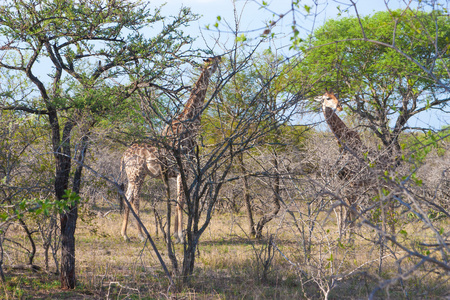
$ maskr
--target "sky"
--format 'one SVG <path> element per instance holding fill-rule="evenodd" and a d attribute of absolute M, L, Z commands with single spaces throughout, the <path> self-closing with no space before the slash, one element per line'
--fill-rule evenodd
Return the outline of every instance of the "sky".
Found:
<path fill-rule="evenodd" d="M 251 1 L 241 0 L 234 1 L 230 0 L 156 0 L 149 2 L 156 7 L 165 3 L 162 11 L 162 15 L 175 15 L 182 6 L 190 7 L 193 13 L 201 15 L 200 19 L 191 26 L 186 32 L 195 36 L 199 36 L 195 44 L 201 47 L 207 47 L 220 52 L 220 46 L 215 43 L 218 38 L 222 44 L 231 43 L 234 39 L 229 26 L 234 29 L 235 21 L 239 19 L 239 31 L 255 41 L 265 28 L 268 22 L 279 19 L 280 14 L 286 15 L 275 25 L 274 32 L 281 36 L 275 43 L 277 48 L 288 47 L 287 45 L 292 32 L 291 28 L 294 16 L 292 13 L 288 13 L 291 8 L 291 0 L 267 0 L 268 5 L 265 9 L 261 7 L 262 0 Z M 326 19 L 338 17 L 339 8 L 344 15 L 356 15 L 349 0 L 336 1 L 332 0 L 304 0 L 300 2 L 301 7 L 307 6 L 311 7 L 311 15 L 307 17 L 304 9 L 299 9 L 295 15 L 295 20 L 302 35 L 306 36 L 315 28 L 319 27 Z M 387 8 L 384 0 L 355 0 L 359 15 L 367 15 Z M 403 1 L 393 0 L 387 0 L 389 8 L 397 8 L 401 6 Z M 314 24 L 312 15 L 315 11 L 318 15 Z M 215 22 L 219 24 L 218 28 L 214 27 Z M 220 16 L 221 20 L 219 23 L 217 17 Z M 319 5 L 314 5 L 315 1 Z M 344 12 L 348 8 L 348 13 Z"/>
<path fill-rule="evenodd" d="M 200 15 L 198 21 L 192 22 L 185 32 L 196 38 L 194 48 L 209 49 L 216 55 L 222 54 L 229 50 L 235 39 L 233 31 L 237 18 L 239 25 L 239 33 L 248 36 L 248 43 L 254 45 L 261 40 L 261 35 L 270 21 L 278 21 L 272 31 L 280 37 L 261 47 L 263 49 L 269 46 L 273 49 L 277 49 L 277 54 L 287 57 L 296 54 L 289 51 L 290 40 L 294 18 L 301 35 L 305 37 L 315 29 L 321 26 L 327 20 L 337 18 L 340 12 L 342 16 L 355 15 L 355 9 L 351 5 L 351 0 L 299 0 L 301 7 L 307 6 L 312 7 L 308 16 L 305 9 L 297 9 L 295 14 L 289 13 L 292 0 L 265 0 L 268 4 L 266 8 L 261 7 L 262 0 L 249 1 L 241 0 L 150 0 L 149 7 L 158 7 L 164 4 L 162 11 L 163 16 L 177 15 L 182 6 L 190 7 L 192 12 Z M 390 9 L 405 8 L 404 0 L 354 0 L 359 14 L 363 16 L 386 10 L 386 4 Z M 426 112 L 411 120 L 408 125 L 415 127 L 424 127 L 431 126 L 438 129 L 450 123 L 450 117 L 442 113 Z M 278 18 L 282 14 L 286 15 L 282 19 Z M 319 16 L 314 19 L 312 15 Z M 218 22 L 218 27 L 213 26 Z"/>
<path fill-rule="evenodd" d="M 355 9 L 351 4 L 351 0 L 306 0 L 300 1 L 301 8 L 306 5 L 311 7 L 311 13 L 308 17 L 305 9 L 297 10 L 297 14 L 288 13 L 291 7 L 291 0 L 267 0 L 268 5 L 265 9 L 261 7 L 262 0 L 253 1 L 211 0 L 171 0 L 166 1 L 158 0 L 150 2 L 156 6 L 166 3 L 162 10 L 162 15 L 176 15 L 182 6 L 189 6 L 193 12 L 202 16 L 185 31 L 196 38 L 195 47 L 208 48 L 216 54 L 220 54 L 229 49 L 235 38 L 232 32 L 237 17 L 239 21 L 239 34 L 245 34 L 249 39 L 249 43 L 257 44 L 268 22 L 279 19 L 280 14 L 286 15 L 279 20 L 273 30 L 280 38 L 271 41 L 271 48 L 277 49 L 279 54 L 286 56 L 291 56 L 289 48 L 290 44 L 289 39 L 292 35 L 292 26 L 294 18 L 301 35 L 306 37 L 311 31 L 320 26 L 327 20 L 341 16 L 356 15 Z M 364 16 L 389 9 L 405 8 L 407 0 L 354 0 L 359 15 Z M 407 124 L 412 127 L 433 127 L 437 129 L 450 123 L 450 117 L 439 111 L 427 111 L 411 119 Z M 317 19 L 312 17 L 313 13 L 317 13 Z M 415 5 L 416 1 L 410 5 Z M 213 26 L 218 23 L 218 27 Z M 220 15 L 220 21 L 217 20 Z"/>

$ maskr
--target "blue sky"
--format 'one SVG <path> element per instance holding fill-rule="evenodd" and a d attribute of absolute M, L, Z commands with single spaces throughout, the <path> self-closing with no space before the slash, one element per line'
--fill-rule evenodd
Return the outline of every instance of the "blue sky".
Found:
<path fill-rule="evenodd" d="M 227 25 L 234 26 L 236 17 L 239 19 L 239 28 L 241 33 L 245 35 L 256 44 L 267 23 L 272 20 L 277 19 L 274 15 L 284 14 L 290 10 L 291 0 L 280 0 L 266 1 L 268 4 L 267 9 L 262 9 L 259 4 L 263 1 L 202 0 L 168 0 L 162 11 L 163 15 L 175 15 L 183 5 L 191 8 L 193 12 L 201 15 L 200 19 L 192 24 L 186 32 L 197 38 L 195 47 L 210 48 L 216 54 L 220 54 L 231 47 L 234 37 Z M 305 4 L 311 7 L 311 12 L 317 12 L 318 17 L 314 19 L 312 15 L 307 16 L 304 9 L 300 9 L 295 15 L 288 14 L 278 22 L 276 28 L 272 31 L 278 34 L 280 38 L 272 42 L 272 46 L 280 50 L 279 54 L 289 55 L 289 38 L 292 32 L 291 28 L 294 17 L 302 35 L 307 36 L 313 29 L 322 25 L 325 20 L 337 18 L 340 12 L 344 16 L 357 14 L 356 13 L 349 0 L 316 0 L 317 6 L 310 0 L 300 1 L 302 8 Z M 393 0 L 355 0 L 357 11 L 362 16 L 389 9 L 406 8 L 405 1 Z M 450 123 L 449 117 L 441 112 L 427 111 L 410 120 L 407 125 L 414 127 L 434 127 L 438 129 Z M 151 1 L 151 5 L 160 5 L 166 2 L 164 0 Z M 219 15 L 221 19 L 218 30 L 214 27 Z M 416 1 L 410 5 L 417 5 Z M 210 30 L 205 29 L 209 25 Z"/>
<path fill-rule="evenodd" d="M 201 15 L 198 21 L 192 23 L 185 31 L 197 39 L 194 46 L 200 48 L 209 48 L 216 54 L 222 54 L 231 48 L 231 44 L 234 40 L 234 36 L 226 25 L 235 26 L 235 15 L 239 20 L 240 32 L 248 36 L 253 43 L 257 42 L 267 23 L 278 18 L 273 15 L 285 14 L 290 8 L 291 0 L 268 0 L 268 8 L 263 10 L 259 4 L 262 0 L 255 1 L 207 0 L 150 0 L 150 7 L 155 7 L 167 2 L 162 10 L 162 16 L 177 15 L 182 5 L 190 7 L 194 13 Z M 315 7 L 312 0 L 300 0 L 301 5 L 309 5 L 312 13 L 317 9 L 318 17 L 314 20 L 311 15 L 306 16 L 304 9 L 300 9 L 295 15 L 295 19 L 302 35 L 307 36 L 313 29 L 322 25 L 325 20 L 337 18 L 340 10 L 345 11 L 349 6 L 350 0 L 314 0 L 321 4 Z M 288 14 L 280 20 L 274 30 L 281 37 L 273 42 L 274 48 L 280 49 L 280 54 L 290 55 L 288 48 L 290 44 L 289 39 L 292 33 L 291 26 L 294 18 L 294 14 Z M 359 15 L 368 15 L 377 11 L 386 10 L 386 1 L 390 9 L 406 6 L 402 1 L 394 0 L 355 0 Z M 424 127 L 431 126 L 439 128 L 450 123 L 450 119 L 447 115 L 440 112 L 425 112 L 410 121 L 409 125 L 415 127 Z M 342 15 L 355 15 L 355 11 L 352 7 Z M 214 26 L 219 15 L 221 19 L 218 30 Z M 268 48 L 264 44 L 262 48 Z M 210 30 L 205 28 L 209 25 Z"/>
<path fill-rule="evenodd" d="M 253 1 L 209 0 L 171 0 L 167 1 L 159 0 L 149 2 L 154 6 L 158 6 L 166 3 L 162 11 L 163 15 L 175 15 L 182 6 L 190 7 L 194 13 L 201 15 L 200 19 L 192 24 L 190 28 L 186 31 L 191 35 L 199 37 L 196 42 L 199 47 L 206 46 L 210 48 L 215 48 L 215 41 L 219 38 L 222 43 L 226 43 L 235 40 L 226 24 L 227 23 L 234 27 L 236 16 L 239 20 L 240 31 L 250 37 L 258 37 L 262 32 L 268 22 L 275 19 L 274 14 L 286 14 L 278 23 L 274 31 L 282 36 L 289 37 L 292 31 L 291 27 L 294 15 L 286 13 L 291 9 L 291 0 L 280 0 L 266 1 L 268 4 L 267 9 L 261 8 L 262 0 Z M 318 16 L 315 20 L 315 25 L 312 15 L 306 16 L 306 11 L 303 9 L 298 10 L 295 16 L 296 21 L 302 34 L 306 36 L 313 29 L 321 25 L 326 19 L 335 18 L 338 16 L 339 10 L 344 11 L 350 7 L 347 14 L 345 11 L 343 14 L 355 15 L 355 11 L 348 0 L 337 1 L 331 0 L 317 0 L 318 6 L 314 5 L 312 0 L 300 1 L 301 7 L 306 6 L 311 7 L 311 13 L 317 12 Z M 386 10 L 386 5 L 384 1 L 380 0 L 355 0 L 359 14 L 363 15 L 367 15 L 380 10 Z M 389 7 L 393 9 L 404 6 L 402 1 L 394 0 L 396 1 L 389 1 Z M 280 47 L 288 43 L 289 39 L 284 40 L 282 39 L 275 43 Z M 222 17 L 217 31 L 214 25 L 217 21 L 218 16 Z M 210 30 L 205 28 L 209 25 Z"/>

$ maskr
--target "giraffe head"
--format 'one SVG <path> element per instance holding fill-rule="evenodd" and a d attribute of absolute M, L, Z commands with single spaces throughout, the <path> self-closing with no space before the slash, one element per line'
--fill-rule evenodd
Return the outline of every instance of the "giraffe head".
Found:
<path fill-rule="evenodd" d="M 341 111 L 343 110 L 341 105 L 339 101 L 335 96 L 333 93 L 326 91 L 326 93 L 324 95 L 315 97 L 314 100 L 319 101 L 322 103 L 322 106 L 324 110 L 326 107 L 330 108 L 334 110 Z"/>
<path fill-rule="evenodd" d="M 219 64 L 221 60 L 221 56 L 215 56 L 205 59 L 204 60 L 204 64 L 203 69 L 210 73 L 208 74 L 211 75 L 217 70 L 218 64 Z"/>

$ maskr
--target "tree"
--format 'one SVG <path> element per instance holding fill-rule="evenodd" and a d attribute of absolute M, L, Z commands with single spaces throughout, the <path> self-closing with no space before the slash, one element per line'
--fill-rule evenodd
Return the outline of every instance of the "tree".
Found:
<path fill-rule="evenodd" d="M 249 74 L 243 71 L 252 69 L 254 52 L 250 50 L 248 55 L 238 60 L 233 59 L 234 53 L 222 59 L 215 84 L 211 83 L 203 106 L 202 129 L 199 133 L 198 140 L 194 147 L 194 151 L 186 156 L 178 146 L 182 142 L 168 142 L 166 138 L 159 133 L 158 124 L 164 123 L 151 117 L 147 118 L 151 144 L 161 148 L 170 166 L 175 165 L 180 170 L 185 201 L 186 225 L 186 243 L 183 250 L 182 277 L 186 283 L 193 274 L 197 248 L 201 237 L 210 224 L 216 204 L 220 199 L 222 188 L 228 184 L 237 180 L 241 174 L 235 175 L 236 161 L 245 154 L 252 151 L 258 151 L 258 147 L 265 148 L 264 152 L 271 152 L 268 144 L 279 141 L 275 136 L 282 131 L 282 126 L 288 122 L 292 116 L 292 101 L 280 101 L 283 88 L 281 85 L 274 89 L 279 92 L 271 93 L 271 84 L 275 84 L 275 79 L 280 69 L 274 69 L 272 73 L 267 70 L 280 62 L 272 56 L 267 54 L 267 61 L 253 70 L 252 77 L 240 76 Z M 255 232 L 261 233 L 266 223 L 276 216 L 281 205 L 279 201 L 280 177 L 276 163 L 271 164 L 264 161 L 258 166 L 258 170 L 251 170 L 252 176 L 265 182 L 265 188 L 273 196 L 269 201 L 273 206 L 272 212 L 254 226 Z M 163 121 L 173 119 L 179 109 L 179 103 L 185 102 L 174 93 L 165 107 L 174 108 L 161 112 L 162 104 L 157 102 L 167 100 L 159 95 L 155 95 L 150 88 L 141 93 L 145 115 L 157 114 Z M 247 89 L 239 86 L 246 79 L 256 84 Z M 172 262 L 175 269 L 178 264 L 175 256 Z M 279 145 L 273 145 L 273 149 L 278 151 Z M 242 174 L 243 179 L 248 174 Z M 235 81 L 236 76 L 241 77 Z M 272 153 L 266 155 L 272 157 Z"/>
<path fill-rule="evenodd" d="M 292 29 L 291 42 L 284 46 L 297 51 L 291 63 L 297 64 L 296 72 L 288 74 L 291 84 L 303 88 L 307 85 L 315 87 L 307 94 L 298 93 L 299 99 L 307 101 L 315 96 L 323 94 L 326 88 L 332 89 L 345 103 L 345 109 L 355 123 L 366 128 L 377 137 L 376 142 L 396 168 L 394 172 L 385 172 L 384 167 L 370 162 L 365 155 L 374 154 L 379 155 L 381 151 L 368 151 L 360 160 L 370 172 L 383 169 L 368 180 L 379 183 L 377 194 L 370 193 L 368 198 L 360 196 L 361 201 L 372 201 L 373 206 L 366 206 L 359 215 L 362 226 L 379 233 L 379 237 L 372 240 L 373 245 L 380 245 L 379 273 L 383 264 L 383 249 L 395 253 L 395 247 L 400 247 L 407 254 L 401 258 L 395 258 L 395 263 L 400 265 L 406 257 L 415 263 L 388 279 L 379 282 L 379 286 L 369 295 L 371 300 L 379 289 L 390 288 L 391 284 L 401 281 L 404 273 L 413 274 L 425 263 L 439 272 L 448 272 L 448 240 L 446 232 L 438 229 L 443 226 L 424 211 L 437 210 L 441 214 L 449 216 L 438 200 L 442 186 L 429 191 L 434 197 L 423 198 L 419 187 L 423 182 L 416 177 L 422 165 L 417 158 L 417 152 L 404 141 L 410 134 L 406 130 L 418 130 L 427 131 L 425 143 L 416 143 L 421 147 L 446 143 L 433 132 L 433 127 L 425 125 L 420 128 L 411 128 L 411 118 L 421 116 L 421 112 L 438 109 L 445 113 L 448 106 L 450 88 L 448 6 L 447 1 L 406 1 L 394 5 L 402 6 L 402 10 L 390 10 L 391 3 L 385 2 L 386 11 L 363 17 L 360 13 L 363 7 L 352 0 L 339 2 L 338 15 L 316 30 L 316 22 L 323 16 L 323 12 L 333 4 L 329 1 L 314 3 L 312 7 L 298 1 L 291 1 L 290 9 L 276 12 L 278 8 L 263 1 L 259 2 L 262 9 L 267 9 L 271 15 L 266 29 L 259 32 L 265 35 L 276 36 L 277 30 L 275 26 L 288 22 Z M 318 157 L 326 163 L 321 174 L 326 181 L 321 184 L 311 178 L 318 189 L 328 190 L 336 172 L 329 172 L 342 158 L 341 152 L 333 158 L 331 150 L 319 146 Z M 433 233 L 436 243 L 418 242 L 426 246 L 426 255 L 422 255 L 407 237 L 410 229 L 403 224 L 412 224 L 406 214 L 415 215 L 418 223 L 424 225 L 420 233 L 414 230 L 412 236 L 419 239 L 420 234 L 428 230 Z M 401 230 L 389 233 L 384 223 L 381 227 L 380 215 L 385 213 L 384 203 L 394 203 L 397 208 L 394 218 Z M 339 199 L 339 188 L 352 183 L 340 180 L 331 198 Z M 319 195 L 321 200 L 329 199 L 314 191 L 306 197 L 311 204 Z M 310 226 L 310 236 L 321 239 L 326 235 L 314 231 L 318 227 Z M 446 180 L 448 167 L 441 165 L 436 173 L 443 173 L 438 177 Z M 327 276 L 318 276 L 317 282 L 327 298 L 327 292 L 321 286 Z M 298 15 L 303 15 L 312 25 L 310 33 L 305 21 L 300 23 Z M 372 140 L 372 135 L 366 131 L 364 137 L 366 141 Z M 312 256 L 305 251 L 308 265 Z M 356 15 L 346 18 L 341 18 L 343 14 Z M 314 270 L 322 267 L 313 262 Z M 328 286 L 333 289 L 333 278 Z M 443 129 L 441 136 L 448 136 Z M 309 272 L 306 276 L 316 276 Z M 322 206 L 316 212 L 322 212 Z M 342 242 L 338 239 L 337 246 Z M 358 192 L 366 190 L 359 188 Z"/>
<path fill-rule="evenodd" d="M 392 150 L 397 156 L 401 150 L 399 139 L 400 134 L 409 128 L 406 123 L 414 116 L 431 108 L 443 108 L 449 100 L 448 95 L 448 85 L 450 77 L 447 66 L 450 57 L 447 50 L 450 33 L 450 24 L 441 11 L 425 12 L 405 10 L 378 12 L 370 16 L 362 17 L 348 17 L 328 21 L 314 32 L 309 50 L 297 71 L 306 75 L 307 80 L 317 81 L 318 93 L 329 87 L 338 93 L 340 98 L 345 101 L 350 112 L 359 116 L 363 126 L 368 127 L 381 141 L 384 147 Z M 433 70 L 432 75 L 426 70 Z M 433 74 L 440 75 L 438 79 Z"/>
<path fill-rule="evenodd" d="M 0 68 L 9 70 L 16 74 L 22 74 L 33 88 L 32 92 L 20 99 L 12 93 L 4 94 L 0 106 L 1 110 L 13 110 L 21 113 L 44 116 L 48 122 L 55 169 L 54 191 L 56 200 L 73 199 L 65 211 L 60 214 L 61 230 L 61 288 L 75 288 L 75 232 L 77 216 L 77 205 L 84 160 L 89 144 L 90 132 L 99 121 L 131 105 L 127 100 L 139 87 L 154 86 L 164 82 L 171 69 L 180 65 L 186 52 L 182 46 L 191 43 L 191 38 L 183 34 L 181 28 L 196 18 L 187 8 L 182 8 L 178 16 L 166 21 L 158 9 L 152 10 L 141 2 L 115 1 L 103 2 L 86 0 L 66 1 L 54 1 L 42 0 L 34 1 L 21 0 L 17 1 L 5 1 L 0 7 L 0 25 L 1 53 Z M 162 30 L 147 38 L 142 29 L 159 25 Z M 75 133 L 78 134 L 78 146 L 74 148 Z M 48 76 L 41 74 L 43 69 L 48 72 Z M 71 173 L 73 182 L 69 183 Z"/>
<path fill-rule="evenodd" d="M 246 67 L 236 73 L 218 95 L 217 110 L 210 109 L 206 117 L 209 122 L 204 127 L 212 137 L 208 142 L 215 142 L 225 134 L 227 135 L 237 131 L 243 134 L 242 139 L 252 141 L 248 146 L 236 152 L 236 159 L 233 163 L 233 175 L 239 177 L 241 195 L 247 212 L 248 230 L 249 235 L 261 239 L 263 230 L 266 224 L 276 217 L 281 207 L 280 201 L 282 190 L 280 182 L 285 173 L 281 174 L 278 165 L 282 158 L 287 145 L 294 141 L 294 135 L 301 139 L 305 137 L 303 129 L 297 130 L 289 122 L 296 117 L 292 113 L 297 111 L 292 107 L 296 105 L 292 98 L 293 92 L 289 93 L 289 84 L 285 79 L 286 75 L 292 70 L 287 64 L 283 64 L 282 58 L 268 50 L 260 54 L 254 54 L 251 58 L 247 58 L 242 60 L 234 58 L 231 62 L 240 62 Z M 258 220 L 254 209 L 255 203 L 251 199 L 257 197 L 262 203 L 261 216 Z M 245 131 L 240 131 L 241 122 L 252 115 L 256 117 L 254 122 L 249 124 Z M 267 113 L 267 118 L 258 118 L 261 109 L 272 113 Z M 265 190 L 259 195 L 252 195 L 252 189 Z M 264 185 L 257 188 L 251 186 L 258 186 L 250 182 L 255 180 Z"/>
<path fill-rule="evenodd" d="M 41 163 L 45 162 L 45 158 L 37 158 L 30 156 L 33 150 L 37 148 L 43 132 L 34 118 L 24 118 L 9 111 L 0 111 L 0 177 L 1 213 L 0 211 L 1 231 L 1 239 L 3 240 L 9 227 L 12 222 L 17 222 L 26 234 L 28 243 L 17 241 L 12 242 L 21 245 L 27 252 L 27 264 L 31 268 L 36 268 L 33 264 L 37 248 L 33 235 L 34 231 L 23 212 L 23 207 L 26 206 L 27 199 L 31 199 L 42 192 L 42 187 L 49 183 L 48 176 L 34 176 L 34 169 L 40 169 L 42 175 L 45 175 L 45 166 L 43 169 Z"/>

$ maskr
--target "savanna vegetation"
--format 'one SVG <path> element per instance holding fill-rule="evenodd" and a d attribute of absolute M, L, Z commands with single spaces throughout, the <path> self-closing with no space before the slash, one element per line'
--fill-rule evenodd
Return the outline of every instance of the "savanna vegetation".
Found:
<path fill-rule="evenodd" d="M 321 17 L 321 11 L 293 0 L 289 12 L 278 12 L 266 2 L 254 2 L 272 18 L 262 30 L 240 31 L 239 17 L 233 24 L 219 17 L 209 31 L 233 37 L 215 50 L 195 48 L 195 37 L 184 33 L 186 28 L 201 17 L 185 6 L 172 16 L 163 15 L 161 8 L 139 1 L 90 1 L 7 0 L 0 4 L 0 292 L 2 299 L 97 299 L 210 298 L 349 299 L 445 299 L 450 296 L 450 128 L 447 115 L 450 91 L 450 21 L 445 2 L 417 1 L 361 17 L 353 0 L 340 12 L 345 15 L 306 30 L 306 20 Z M 174 244 L 170 225 L 177 202 L 176 183 L 165 176 L 146 180 L 142 188 L 139 219 L 145 228 L 145 242 L 139 241 L 133 214 L 128 242 L 120 234 L 123 205 L 130 205 L 125 196 L 127 179 L 122 169 L 121 155 L 132 143 L 146 143 L 158 148 L 169 163 L 161 163 L 162 169 L 179 170 L 184 198 L 184 243 Z M 183 112 L 187 99 L 197 91 L 195 84 L 202 71 L 202 58 L 222 56 L 218 70 L 212 75 L 200 114 L 184 121 L 189 130 L 202 118 L 189 152 L 184 149 L 185 132 L 170 140 L 161 131 Z M 358 134 L 358 148 L 345 139 L 324 116 L 323 106 L 312 99 L 332 91 L 341 103 L 332 113 Z M 281 50 L 274 46 L 280 34 L 277 28 L 282 23 L 292 24 L 282 34 L 290 34 Z M 430 115 L 441 117 L 440 122 L 429 122 Z"/>

